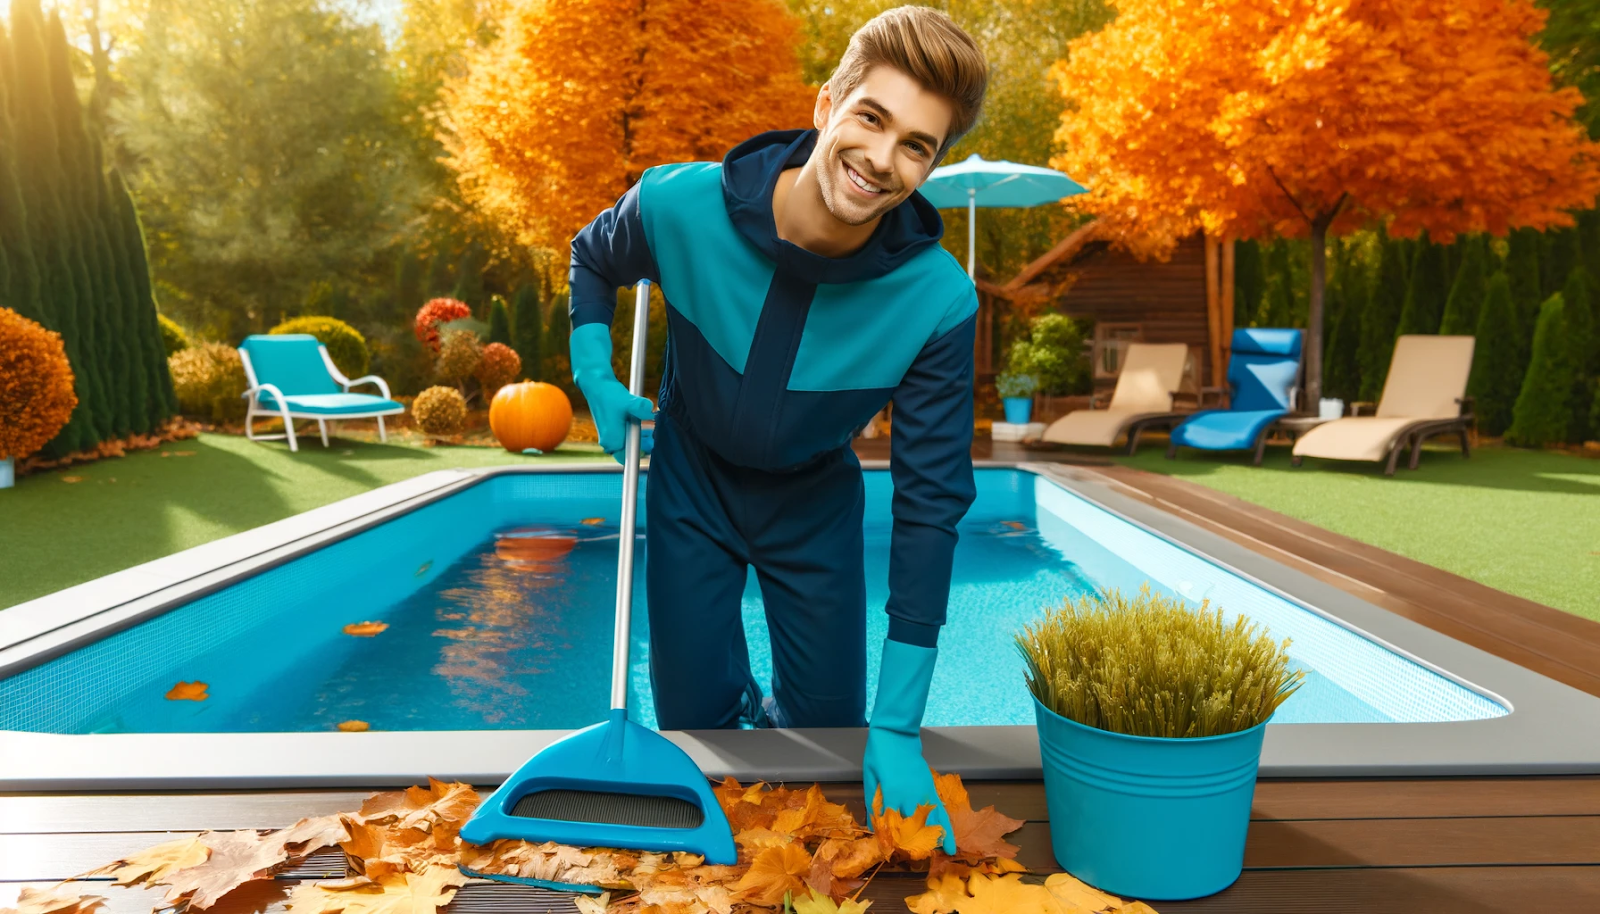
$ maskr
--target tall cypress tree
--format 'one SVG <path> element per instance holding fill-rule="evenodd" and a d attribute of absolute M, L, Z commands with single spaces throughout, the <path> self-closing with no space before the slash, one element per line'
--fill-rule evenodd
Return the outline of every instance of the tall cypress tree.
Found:
<path fill-rule="evenodd" d="M 97 140 L 94 145 L 96 171 L 99 175 L 97 194 L 102 201 L 103 223 L 107 238 L 109 263 L 114 275 L 112 284 L 116 297 L 109 305 L 118 311 L 119 343 L 125 368 L 120 383 L 126 385 L 125 407 L 131 428 L 136 433 L 147 434 L 155 429 L 150 407 L 151 381 L 157 369 L 147 363 L 154 357 L 164 362 L 165 353 L 151 353 L 140 319 L 140 303 L 123 222 L 117 209 L 115 195 L 108 175 L 103 174 L 101 159 L 102 146 Z"/>
<path fill-rule="evenodd" d="M 1342 399 L 1348 404 L 1360 398 L 1361 378 L 1359 358 L 1361 320 L 1370 296 L 1371 280 L 1347 245 L 1336 260 L 1335 275 L 1337 309 L 1331 313 L 1332 320 L 1324 355 L 1324 396 Z"/>
<path fill-rule="evenodd" d="M 134 329 L 148 354 L 144 360 L 150 394 L 147 401 L 150 423 L 159 425 L 178 412 L 178 406 L 160 334 L 150 275 L 146 241 L 132 200 L 119 170 L 113 168 L 109 174 L 111 194 L 122 230 L 121 235 L 133 276 L 137 300 L 136 325 Z"/>
<path fill-rule="evenodd" d="M 1513 409 L 1513 422 L 1505 433 L 1506 442 L 1520 446 L 1538 447 L 1566 441 L 1570 416 L 1569 399 L 1574 372 L 1569 356 L 1568 332 L 1563 297 L 1557 292 L 1542 304 L 1534 338 L 1532 357 Z"/>
<path fill-rule="evenodd" d="M 1381 395 L 1394 348 L 1396 332 L 1404 305 L 1407 283 L 1405 249 L 1401 241 L 1390 240 L 1380 245 L 1380 261 L 1369 299 L 1361 320 L 1361 342 L 1358 356 L 1361 375 L 1360 400 L 1374 402 Z"/>
<path fill-rule="evenodd" d="M 35 261 L 23 191 L 17 169 L 17 138 L 15 122 L 11 116 L 13 76 L 11 42 L 4 26 L 0 23 L 0 251 L 4 252 L 7 275 L 0 291 L 4 304 L 28 319 L 48 325 L 41 299 L 39 270 Z"/>
<path fill-rule="evenodd" d="M 1267 254 L 1269 269 L 1261 311 L 1256 322 L 1256 327 L 1287 328 L 1294 326 L 1293 276 L 1290 247 L 1286 240 L 1280 239 L 1273 243 Z"/>
<path fill-rule="evenodd" d="M 1483 236 L 1475 236 L 1464 246 L 1461 264 L 1447 299 L 1439 333 L 1446 335 L 1473 335 L 1486 290 L 1489 253 Z"/>
<path fill-rule="evenodd" d="M 1550 228 L 1540 233 L 1541 247 L 1539 259 L 1541 279 L 1541 294 L 1544 299 L 1562 290 L 1570 273 L 1579 264 L 1580 256 L 1578 229 L 1572 228 Z M 1570 310 L 1570 303 L 1566 303 L 1564 311 Z"/>
<path fill-rule="evenodd" d="M 1594 378 L 1600 367 L 1596 358 L 1595 324 L 1592 306 L 1595 281 L 1580 263 L 1570 273 L 1560 294 L 1563 298 L 1569 361 L 1572 373 L 1572 386 L 1569 398 L 1571 417 L 1567 430 L 1567 442 L 1581 443 L 1593 435 L 1588 420 L 1593 396 Z"/>
<path fill-rule="evenodd" d="M 94 186 L 88 177 L 87 133 L 83 125 L 83 114 L 67 58 L 68 47 L 59 16 L 53 12 L 45 27 L 47 77 L 58 142 L 62 178 L 60 199 L 67 227 L 67 253 L 78 291 L 78 330 L 82 338 L 83 361 L 73 369 L 88 376 L 95 432 L 101 440 L 116 434 L 116 412 L 107 369 L 112 364 L 111 343 L 105 321 L 105 276 L 100 262 L 90 198 Z"/>
<path fill-rule="evenodd" d="M 1237 241 L 1235 247 L 1235 282 L 1234 293 L 1235 323 L 1239 326 L 1250 326 L 1260 312 L 1265 284 L 1261 248 L 1257 241 Z"/>
<path fill-rule="evenodd" d="M 491 299 L 489 308 L 488 335 L 487 343 L 500 343 L 509 347 L 512 343 L 512 332 L 510 316 L 504 300 L 500 295 L 494 295 Z"/>
<path fill-rule="evenodd" d="M 1468 392 L 1474 397 L 1478 430 L 1486 435 L 1500 436 L 1511 423 L 1513 410 L 1523 380 L 1522 359 L 1517 351 L 1516 318 L 1510 294 L 1509 277 L 1503 272 L 1496 272 L 1489 280 L 1475 335 L 1476 339 Z"/>
<path fill-rule="evenodd" d="M 92 387 L 84 367 L 91 353 L 85 349 L 79 326 L 79 285 L 72 268 L 71 222 L 62 200 L 63 175 L 51 100 L 44 22 L 38 0 L 13 0 L 11 11 L 13 66 L 13 119 L 17 140 L 17 167 L 41 282 L 41 305 L 46 327 L 60 333 L 73 372 L 78 404 L 60 433 L 42 451 L 47 456 L 55 457 L 99 443 L 92 419 Z"/>
<path fill-rule="evenodd" d="M 1579 258 L 1591 277 L 1600 280 L 1600 210 L 1592 209 L 1581 212 L 1578 216 Z"/>
<path fill-rule="evenodd" d="M 453 281 L 450 274 L 450 262 L 445 250 L 442 246 L 435 251 L 430 261 L 425 287 L 427 298 L 449 295 L 453 288 Z"/>
<path fill-rule="evenodd" d="M 514 348 L 522 360 L 523 374 L 528 380 L 539 381 L 544 380 L 543 351 L 543 325 L 542 308 L 538 275 L 534 274 L 531 282 L 523 284 L 515 295 L 513 303 L 514 320 L 513 325 Z"/>
<path fill-rule="evenodd" d="M 1396 335 L 1415 334 L 1436 334 L 1439 328 L 1451 278 L 1446 273 L 1444 246 L 1432 243 L 1424 233 L 1417 247 L 1416 258 L 1411 270 Z"/>
<path fill-rule="evenodd" d="M 1520 228 L 1510 232 L 1509 245 L 1504 268 L 1509 280 L 1520 350 L 1525 366 L 1540 305 L 1543 300 L 1541 293 L 1541 272 L 1539 264 L 1540 233 L 1532 229 Z"/>
<path fill-rule="evenodd" d="M 571 329 L 569 293 L 562 293 L 555 296 L 548 309 L 546 341 L 543 348 L 545 380 L 561 387 L 569 393 L 573 392 L 569 358 Z"/>
<path fill-rule="evenodd" d="M 486 300 L 483 275 L 484 263 L 483 248 L 476 242 L 472 242 L 463 254 L 458 265 L 456 283 L 451 296 L 466 303 L 474 309 L 474 313 L 486 318 L 483 308 Z"/>

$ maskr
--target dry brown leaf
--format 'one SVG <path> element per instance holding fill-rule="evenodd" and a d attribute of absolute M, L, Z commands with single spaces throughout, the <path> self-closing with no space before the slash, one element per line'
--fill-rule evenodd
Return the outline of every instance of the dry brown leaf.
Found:
<path fill-rule="evenodd" d="M 480 798 L 471 786 L 461 783 L 444 783 L 430 777 L 428 787 L 413 786 L 405 790 L 375 794 L 367 800 L 354 820 L 361 823 L 391 824 L 399 828 L 415 828 L 427 831 L 439 824 L 453 825 L 457 831 L 480 803 Z"/>
<path fill-rule="evenodd" d="M 206 832 L 198 839 L 211 850 L 205 862 L 170 873 L 159 881 L 170 886 L 166 900 L 175 903 L 187 896 L 187 908 L 204 909 L 213 905 L 230 891 L 247 882 L 268 876 L 272 868 L 287 858 L 282 841 L 265 838 L 254 830 L 226 832 Z"/>
<path fill-rule="evenodd" d="M 733 888 L 741 900 L 769 906 L 781 904 L 785 894 L 800 889 L 810 870 L 811 856 L 801 845 L 792 843 L 762 851 L 753 861 L 748 871 Z"/>
<path fill-rule="evenodd" d="M 341 911 L 345 914 L 431 914 L 450 902 L 458 889 L 468 878 L 453 866 L 435 866 L 422 873 L 398 873 L 375 880 L 364 877 L 333 881 L 309 881 L 301 883 L 292 894 L 288 905 L 295 914 L 334 914 Z"/>
<path fill-rule="evenodd" d="M 801 838 L 820 837 L 848 837 L 864 833 L 845 805 L 827 802 L 819 785 L 814 784 L 802 794 L 791 794 L 791 801 L 801 801 L 801 805 L 792 805 L 778 812 L 771 827 L 772 831 Z"/>
<path fill-rule="evenodd" d="M 172 452 L 175 456 L 182 457 L 194 456 L 196 452 L 192 451 L 186 451 L 181 450 Z"/>
<path fill-rule="evenodd" d="M 957 855 L 970 860 L 993 857 L 1014 858 L 1021 848 L 1003 840 L 1003 836 L 1022 827 L 1026 822 L 1000 814 L 992 806 L 976 812 L 971 808 L 970 799 L 959 775 L 953 773 L 936 776 L 935 781 L 936 790 L 950 818 L 957 846 Z"/>
<path fill-rule="evenodd" d="M 384 631 L 389 627 L 387 623 L 374 621 L 365 621 L 345 625 L 342 630 L 346 634 L 361 637 L 371 637 Z"/>
<path fill-rule="evenodd" d="M 45 889 L 25 887 L 20 890 L 17 908 L 0 909 L 0 914 L 89 914 L 105 904 L 107 898 L 96 895 L 83 895 L 73 891 L 69 883 L 62 883 Z"/>
<path fill-rule="evenodd" d="M 610 892 L 603 892 L 596 898 L 585 895 L 575 895 L 573 899 L 580 914 L 606 914 L 610 904 Z"/>
<path fill-rule="evenodd" d="M 1115 912 L 1123 907 L 1121 899 L 1098 890 L 1065 873 L 1058 873 L 1047 878 L 1044 885 L 1047 890 L 1073 914 L 1081 911 L 1087 914 L 1101 914 L 1101 912 Z"/>
<path fill-rule="evenodd" d="M 551 842 L 540 844 L 511 840 L 501 840 L 485 846 L 461 844 L 460 864 L 478 873 L 515 876 L 571 884 L 622 888 L 630 884 L 620 873 L 619 855 L 603 851 L 588 851 Z"/>
<path fill-rule="evenodd" d="M 604 517 L 592 517 L 582 519 L 581 523 L 585 525 L 596 526 L 604 523 Z"/>
<path fill-rule="evenodd" d="M 369 730 L 369 723 L 359 720 L 348 720 L 338 724 L 337 729 L 344 732 L 364 732 Z"/>
<path fill-rule="evenodd" d="M 1065 905 L 1042 885 L 1022 883 L 1020 876 L 1010 875 L 990 878 L 977 873 L 967 879 L 967 891 L 973 898 L 960 902 L 959 911 L 963 914 L 1080 914 L 1079 910 Z"/>
<path fill-rule="evenodd" d="M 210 853 L 209 848 L 196 837 L 188 837 L 160 844 L 85 874 L 83 876 L 111 876 L 114 883 L 121 885 L 130 885 L 147 878 L 153 882 L 161 882 L 170 873 L 205 862 Z"/>
<path fill-rule="evenodd" d="M 81 482 L 84 477 L 73 475 L 61 477 L 62 482 L 70 484 Z"/>
<path fill-rule="evenodd" d="M 166 693 L 165 697 L 169 700 L 184 700 L 203 701 L 208 698 L 207 690 L 209 685 L 201 681 L 190 682 L 180 681 Z"/>
<path fill-rule="evenodd" d="M 951 872 L 937 877 L 930 876 L 926 882 L 928 892 L 904 899 L 912 914 L 949 914 L 958 910 L 962 903 L 971 900 L 966 891 L 965 879 Z"/>

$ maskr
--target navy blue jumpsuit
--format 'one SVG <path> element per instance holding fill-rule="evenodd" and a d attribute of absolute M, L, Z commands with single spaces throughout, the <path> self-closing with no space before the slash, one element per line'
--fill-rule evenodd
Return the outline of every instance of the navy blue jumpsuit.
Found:
<path fill-rule="evenodd" d="M 936 209 L 917 192 L 885 215 L 864 248 L 843 258 L 823 257 L 777 237 L 771 199 L 780 171 L 804 164 L 817 140 L 815 129 L 763 132 L 731 150 L 722 161 L 656 166 L 574 238 L 570 269 L 572 326 L 612 321 L 617 289 L 647 278 L 658 284 L 668 307 L 668 342 L 647 484 L 647 580 L 651 671 L 658 725 L 664 729 L 729 728 L 752 716 L 752 679 L 740 611 L 749 566 L 755 569 L 773 642 L 772 722 L 781 726 L 865 727 L 865 590 L 863 560 L 863 478 L 849 441 L 888 403 L 893 401 L 889 638 L 931 648 L 945 619 L 957 525 L 975 497 L 971 457 L 975 288 L 958 261 L 938 244 L 944 228 Z"/>

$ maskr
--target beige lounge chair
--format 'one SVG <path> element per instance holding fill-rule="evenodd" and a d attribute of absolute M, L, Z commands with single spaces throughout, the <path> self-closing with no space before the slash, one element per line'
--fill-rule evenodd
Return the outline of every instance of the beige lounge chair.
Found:
<path fill-rule="evenodd" d="M 1140 432 L 1146 427 L 1164 424 L 1170 426 L 1188 415 L 1172 410 L 1173 397 L 1180 387 L 1188 354 L 1188 345 L 1181 343 L 1152 344 L 1131 342 L 1126 350 L 1123 367 L 1106 409 L 1091 409 L 1074 411 L 1050 424 L 1043 433 L 1042 442 L 1110 447 L 1121 435 L 1126 434 L 1129 455 L 1135 452 Z"/>
<path fill-rule="evenodd" d="M 1385 475 L 1394 475 L 1400 450 L 1410 447 L 1409 468 L 1416 469 L 1423 440 L 1434 435 L 1459 433 L 1463 457 L 1471 456 L 1468 437 L 1473 419 L 1466 389 L 1473 357 L 1474 337 L 1465 336 L 1404 335 L 1397 339 L 1385 385 L 1375 415 L 1343 418 L 1314 427 L 1294 443 L 1292 461 L 1297 467 L 1305 456 L 1342 460 L 1387 461 Z"/>

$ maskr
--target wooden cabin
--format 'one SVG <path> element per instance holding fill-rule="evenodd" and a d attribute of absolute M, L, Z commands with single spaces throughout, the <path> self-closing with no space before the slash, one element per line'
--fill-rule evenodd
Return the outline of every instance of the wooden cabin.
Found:
<path fill-rule="evenodd" d="M 1197 233 L 1181 240 L 1167 262 L 1141 262 L 1129 253 L 1112 248 L 1095 221 L 1082 226 L 1003 285 L 978 279 L 980 306 L 976 359 L 977 376 L 989 380 L 1004 366 L 994 335 L 998 316 L 1019 301 L 1046 298 L 1045 307 L 1095 323 L 1090 353 L 1096 390 L 1112 388 L 1120 368 L 1120 354 L 1129 342 L 1186 343 L 1192 352 L 1183 392 L 1197 395 L 1201 386 L 1222 386 L 1232 325 L 1232 247 Z"/>

